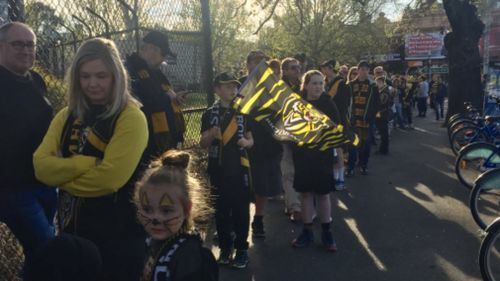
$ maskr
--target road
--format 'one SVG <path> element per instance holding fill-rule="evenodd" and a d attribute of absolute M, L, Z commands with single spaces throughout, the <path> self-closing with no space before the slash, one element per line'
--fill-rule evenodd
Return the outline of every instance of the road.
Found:
<path fill-rule="evenodd" d="M 289 243 L 301 231 L 301 225 L 290 223 L 283 214 L 283 202 L 278 200 L 270 203 L 265 220 L 267 236 L 263 241 L 252 241 L 249 253 L 251 261 L 248 268 L 243 270 L 221 268 L 221 281 L 301 281 L 305 280 L 320 281 L 446 281 L 471 281 L 480 280 L 477 258 L 480 242 L 478 228 L 473 221 L 467 205 L 468 191 L 456 180 L 453 168 L 454 157 L 447 144 L 446 131 L 429 113 L 427 119 L 417 118 L 415 130 L 409 131 L 394 130 L 391 135 L 390 156 L 372 155 L 369 165 L 370 174 L 366 176 L 357 175 L 346 180 L 348 191 L 332 193 L 333 230 L 339 247 L 338 253 L 327 253 L 320 246 L 320 226 L 316 224 L 316 246 L 304 249 L 293 249 Z M 217 256 L 217 249 L 213 246 L 213 251 Z"/>

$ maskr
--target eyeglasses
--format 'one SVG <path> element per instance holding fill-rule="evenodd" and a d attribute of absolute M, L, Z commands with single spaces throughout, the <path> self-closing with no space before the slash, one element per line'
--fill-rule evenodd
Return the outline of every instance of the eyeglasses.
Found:
<path fill-rule="evenodd" d="M 30 51 L 34 51 L 36 47 L 36 45 L 35 43 L 31 41 L 27 42 L 19 41 L 14 41 L 10 42 L 6 42 L 10 45 L 17 51 L 22 51 L 25 47 Z"/>

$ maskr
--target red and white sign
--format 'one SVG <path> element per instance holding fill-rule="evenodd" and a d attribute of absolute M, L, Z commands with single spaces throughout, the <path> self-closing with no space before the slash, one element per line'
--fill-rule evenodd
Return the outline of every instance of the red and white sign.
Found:
<path fill-rule="evenodd" d="M 439 32 L 432 32 L 434 33 L 411 34 L 405 35 L 405 59 L 408 60 L 433 59 L 441 59 L 445 58 L 445 52 L 443 38 L 444 40 L 444 35 Z"/>

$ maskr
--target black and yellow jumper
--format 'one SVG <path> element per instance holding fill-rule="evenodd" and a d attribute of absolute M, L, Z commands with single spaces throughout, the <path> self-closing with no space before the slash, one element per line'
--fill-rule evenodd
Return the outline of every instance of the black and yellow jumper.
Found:
<path fill-rule="evenodd" d="M 361 139 L 366 140 L 368 136 L 368 131 L 370 124 L 375 121 L 375 117 L 379 109 L 379 95 L 378 90 L 375 84 L 372 83 L 367 79 L 361 82 L 358 78 L 349 83 L 350 89 L 351 87 L 352 99 L 351 124 Z"/>

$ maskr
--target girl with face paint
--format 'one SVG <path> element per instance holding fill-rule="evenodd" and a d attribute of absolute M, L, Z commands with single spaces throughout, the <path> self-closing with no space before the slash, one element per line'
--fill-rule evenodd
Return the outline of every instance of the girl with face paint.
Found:
<path fill-rule="evenodd" d="M 202 246 L 201 238 L 194 230 L 194 221 L 206 221 L 207 216 L 211 213 L 210 206 L 200 189 L 200 184 L 192 175 L 189 169 L 190 155 L 186 152 L 171 150 L 163 154 L 158 160 L 153 162 L 141 181 L 137 184 L 134 196 L 134 201 L 137 207 L 137 218 L 149 235 L 147 243 L 149 249 L 141 280 L 145 281 L 160 280 L 218 280 L 218 266 L 212 253 Z"/>

